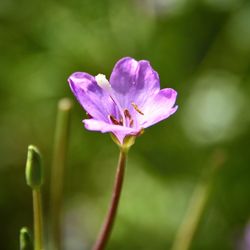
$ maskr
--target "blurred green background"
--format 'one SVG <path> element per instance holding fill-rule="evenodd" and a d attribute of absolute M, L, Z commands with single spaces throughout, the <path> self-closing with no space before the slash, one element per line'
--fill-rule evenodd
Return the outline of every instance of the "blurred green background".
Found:
<path fill-rule="evenodd" d="M 214 178 L 211 193 L 190 249 L 205 250 L 241 249 L 244 232 L 250 213 L 250 152 L 249 146 L 250 132 L 249 128 L 250 116 L 249 108 L 250 88 L 250 2 L 241 0 L 135 0 L 128 1 L 106 0 L 100 1 L 82 0 L 63 1 L 0 0 L 0 107 L 1 111 L 0 122 L 0 248 L 4 250 L 18 249 L 18 236 L 20 227 L 26 225 L 32 227 L 32 203 L 30 190 L 25 183 L 24 175 L 27 147 L 31 143 L 39 146 L 44 156 L 46 179 L 43 191 L 45 220 L 49 209 L 49 183 L 56 115 L 57 102 L 62 97 L 69 96 L 74 102 L 71 124 L 71 133 L 65 181 L 63 210 L 64 216 L 63 240 L 66 250 L 90 249 L 105 215 L 111 192 L 118 154 L 118 150 L 108 135 L 85 130 L 81 121 L 85 113 L 72 95 L 66 81 L 68 76 L 75 71 L 84 71 L 94 75 L 103 73 L 109 76 L 116 61 L 125 56 L 149 60 L 160 76 L 162 87 L 172 87 L 178 91 L 178 112 L 167 120 L 150 128 L 138 139 L 130 152 L 124 188 L 116 225 L 107 250 L 159 250 L 170 249 L 176 233 L 182 221 L 192 194 L 204 171 L 210 168 L 213 152 L 219 149 L 225 153 L 226 161 Z"/>

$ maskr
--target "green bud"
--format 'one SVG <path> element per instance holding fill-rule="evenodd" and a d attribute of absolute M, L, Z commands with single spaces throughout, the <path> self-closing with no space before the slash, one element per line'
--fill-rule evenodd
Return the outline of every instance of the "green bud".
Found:
<path fill-rule="evenodd" d="M 40 187 L 43 182 L 43 172 L 41 160 L 41 155 L 39 151 L 35 146 L 31 145 L 28 148 L 28 152 L 26 166 L 26 179 L 27 185 L 28 185 L 33 189 L 41 188 Z"/>
<path fill-rule="evenodd" d="M 28 229 L 29 228 L 23 227 L 20 231 L 20 250 L 31 250 L 33 249 L 32 238 L 30 233 Z"/>

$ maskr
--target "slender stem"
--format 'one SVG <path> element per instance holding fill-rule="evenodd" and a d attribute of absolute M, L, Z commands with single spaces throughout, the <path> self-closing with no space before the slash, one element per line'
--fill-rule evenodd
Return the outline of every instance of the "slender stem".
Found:
<path fill-rule="evenodd" d="M 114 186 L 113 190 L 112 197 L 109 209 L 103 225 L 99 235 L 95 244 L 93 248 L 93 250 L 101 250 L 105 249 L 105 247 L 109 239 L 115 219 L 119 202 L 121 193 L 124 176 L 125 170 L 127 152 L 121 149 L 116 173 Z"/>
<path fill-rule="evenodd" d="M 43 250 L 43 227 L 42 208 L 41 193 L 40 189 L 33 189 L 32 191 L 33 199 L 33 203 L 34 221 L 34 240 L 35 250 Z"/>
<path fill-rule="evenodd" d="M 200 221 L 201 216 L 204 210 L 206 203 L 208 199 L 210 188 L 211 187 L 210 183 L 200 183 L 196 188 L 191 199 L 188 209 L 183 222 L 176 236 L 176 238 L 173 245 L 172 250 L 186 250 L 190 249 L 191 243 L 197 228 Z"/>
<path fill-rule="evenodd" d="M 53 159 L 51 172 L 50 193 L 50 238 L 50 248 L 56 250 L 62 250 L 61 241 L 61 211 L 63 195 L 64 172 L 67 152 L 68 145 L 69 131 L 70 117 L 70 113 L 72 106 L 71 102 L 68 98 L 64 98 L 59 101 L 55 133 L 54 146 Z"/>
<path fill-rule="evenodd" d="M 225 160 L 225 155 L 224 151 L 219 150 L 215 150 L 212 156 L 212 161 L 208 169 L 208 172 L 206 171 L 199 182 L 195 188 L 188 207 L 187 211 L 185 215 L 182 223 L 178 231 L 171 250 L 186 250 L 190 249 L 193 239 L 198 227 L 205 209 L 211 190 L 214 177 L 220 167 L 224 164 Z"/>

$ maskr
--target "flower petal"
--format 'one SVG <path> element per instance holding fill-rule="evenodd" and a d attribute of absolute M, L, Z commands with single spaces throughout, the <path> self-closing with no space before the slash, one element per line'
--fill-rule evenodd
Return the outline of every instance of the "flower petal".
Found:
<path fill-rule="evenodd" d="M 155 124 L 156 123 L 161 121 L 167 118 L 171 115 L 176 112 L 178 106 L 173 107 L 175 103 L 177 95 L 176 91 L 170 88 L 166 88 L 161 90 L 153 97 L 147 100 L 147 101 L 142 108 L 142 110 L 144 115 L 138 114 L 137 113 L 137 118 L 141 127 L 146 128 Z"/>
<path fill-rule="evenodd" d="M 118 61 L 114 67 L 114 68 L 110 77 L 110 83 L 112 87 L 116 92 L 117 94 L 126 95 L 128 94 L 128 90 L 133 87 L 135 83 L 135 79 L 138 65 L 138 62 L 132 58 L 128 57 L 125 57 Z"/>
<path fill-rule="evenodd" d="M 125 57 L 117 62 L 112 72 L 110 79 L 110 83 L 120 104 L 122 108 L 130 109 L 132 102 L 136 103 L 141 104 L 145 102 L 146 98 L 157 93 L 160 89 L 159 79 L 158 75 L 152 68 L 149 62 L 144 60 L 140 61 L 137 61 L 129 57 Z"/>
<path fill-rule="evenodd" d="M 157 72 L 153 70 L 149 62 L 145 60 L 140 60 L 139 63 L 136 78 L 136 83 L 135 96 L 133 102 L 140 106 L 143 106 L 146 101 L 154 95 L 160 91 L 160 80 Z"/>
<path fill-rule="evenodd" d="M 85 125 L 85 128 L 92 131 L 99 131 L 103 133 L 110 132 L 116 135 L 120 142 L 122 143 L 125 136 L 129 135 L 136 134 L 139 132 L 137 129 L 127 127 L 118 125 L 109 124 L 105 122 L 99 120 L 93 119 L 86 119 L 82 121 Z"/>
<path fill-rule="evenodd" d="M 88 113 L 94 118 L 102 120 L 108 122 L 108 116 L 111 114 L 116 116 L 116 108 L 112 100 L 108 94 L 103 89 L 98 86 L 94 77 L 86 73 L 80 72 L 76 72 L 69 77 L 68 81 L 72 91 L 76 97 L 79 102 L 86 111 Z"/>

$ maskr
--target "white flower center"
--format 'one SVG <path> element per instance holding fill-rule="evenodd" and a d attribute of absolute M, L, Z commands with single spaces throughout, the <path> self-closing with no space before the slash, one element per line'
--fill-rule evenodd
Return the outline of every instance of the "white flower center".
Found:
<path fill-rule="evenodd" d="M 104 74 L 97 74 L 99 75 L 95 76 L 95 79 L 99 87 L 100 87 L 105 90 L 110 91 L 111 87 L 111 86 L 109 82 Z"/>

